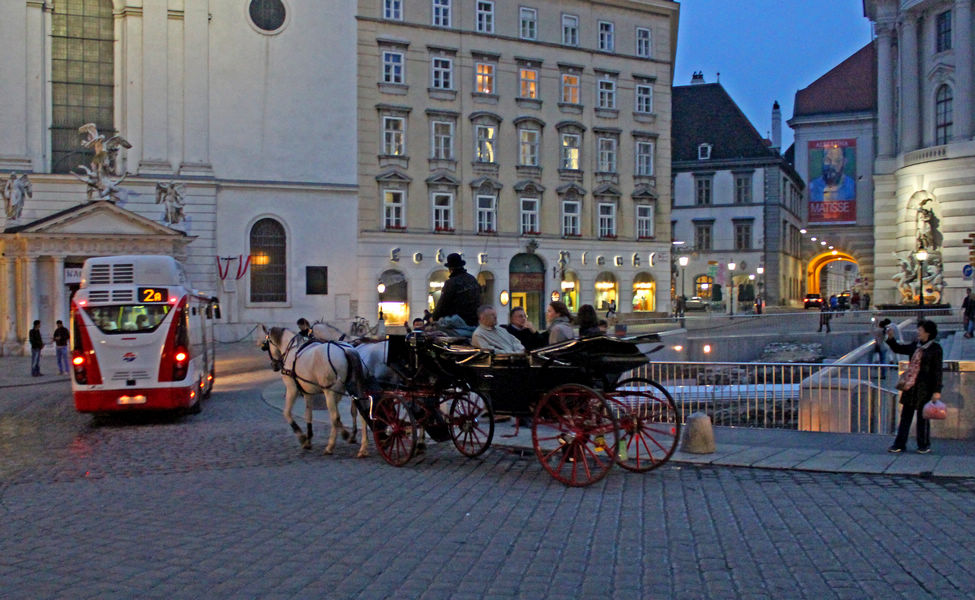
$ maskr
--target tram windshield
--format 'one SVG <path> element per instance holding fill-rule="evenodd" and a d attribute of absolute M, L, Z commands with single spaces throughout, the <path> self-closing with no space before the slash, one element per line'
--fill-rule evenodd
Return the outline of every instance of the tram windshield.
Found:
<path fill-rule="evenodd" d="M 96 306 L 84 308 L 86 312 L 101 332 L 108 334 L 135 333 L 146 333 L 155 331 L 165 318 L 172 307 L 167 304 L 128 304 L 124 305 Z"/>

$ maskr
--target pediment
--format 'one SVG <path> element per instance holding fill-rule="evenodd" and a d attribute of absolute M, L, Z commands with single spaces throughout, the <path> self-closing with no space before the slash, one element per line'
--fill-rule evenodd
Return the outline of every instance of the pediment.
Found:
<path fill-rule="evenodd" d="M 185 233 L 166 226 L 123 208 L 109 201 L 95 201 L 70 208 L 26 224 L 5 229 L 5 233 L 73 235 L 96 235 L 100 236 L 123 235 L 143 235 L 183 237 Z"/>

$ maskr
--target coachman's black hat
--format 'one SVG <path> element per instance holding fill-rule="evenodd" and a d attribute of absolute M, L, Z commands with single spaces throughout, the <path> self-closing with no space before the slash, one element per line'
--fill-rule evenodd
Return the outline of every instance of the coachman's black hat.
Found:
<path fill-rule="evenodd" d="M 445 266 L 449 268 L 458 268 L 462 267 L 467 263 L 462 258 L 460 254 L 456 253 L 449 254 L 445 263 Z"/>

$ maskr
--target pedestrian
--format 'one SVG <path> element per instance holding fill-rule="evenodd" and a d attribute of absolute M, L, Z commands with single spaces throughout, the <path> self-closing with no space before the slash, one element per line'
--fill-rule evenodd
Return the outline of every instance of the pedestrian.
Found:
<path fill-rule="evenodd" d="M 865 310 L 869 310 L 870 306 L 870 297 L 869 293 L 865 292 L 864 293 L 861 298 L 861 309 Z"/>
<path fill-rule="evenodd" d="M 874 345 L 870 357 L 877 356 L 876 364 L 888 364 L 887 358 L 887 347 L 885 341 L 887 334 L 887 329 L 891 324 L 890 319 L 885 318 L 877 323 L 872 332 L 874 340 Z M 882 376 L 886 373 L 883 371 Z"/>
<path fill-rule="evenodd" d="M 41 320 L 34 320 L 32 329 L 29 332 L 29 340 L 31 348 L 31 376 L 42 376 L 40 369 L 40 361 L 41 351 L 44 346 L 43 339 L 40 330 Z"/>
<path fill-rule="evenodd" d="M 894 340 L 893 328 L 888 328 L 886 343 L 894 352 L 911 356 L 909 365 L 898 381 L 897 387 L 901 392 L 900 402 L 902 409 L 896 437 L 888 452 L 899 453 L 905 450 L 912 421 L 916 418 L 916 431 L 917 453 L 926 454 L 931 451 L 930 430 L 930 420 L 923 418 L 923 406 L 931 400 L 941 400 L 943 359 L 943 350 L 936 340 L 938 330 L 935 322 L 928 320 L 920 320 L 917 329 L 917 340 L 909 344 L 901 344 Z"/>
<path fill-rule="evenodd" d="M 56 323 L 57 326 L 53 334 L 52 338 L 56 348 L 56 359 L 59 375 L 68 374 L 70 370 L 68 355 L 68 347 L 70 336 L 68 329 L 63 324 L 62 320 L 57 320 Z M 140 315 L 141 319 L 145 315 Z"/>
<path fill-rule="evenodd" d="M 818 331 L 821 332 L 825 326 L 826 333 L 830 333 L 830 321 L 832 316 L 831 311 L 828 304 L 824 302 L 821 306 L 820 313 L 819 327 Z"/>
<path fill-rule="evenodd" d="M 611 299 L 609 303 L 608 309 L 606 314 L 606 318 L 608 321 L 616 318 L 616 313 L 617 307 L 615 299 Z"/>
<path fill-rule="evenodd" d="M 975 330 L 975 297 L 972 293 L 972 288 L 966 288 L 966 295 L 962 302 L 963 328 L 965 332 L 964 338 L 973 338 L 973 330 Z"/>

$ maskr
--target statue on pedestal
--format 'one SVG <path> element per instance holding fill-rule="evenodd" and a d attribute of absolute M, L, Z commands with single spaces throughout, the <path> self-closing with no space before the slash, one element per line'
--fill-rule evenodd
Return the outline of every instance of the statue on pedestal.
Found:
<path fill-rule="evenodd" d="M 32 185 L 27 174 L 18 175 L 15 173 L 11 173 L 8 179 L 0 189 L 4 202 L 5 215 L 8 220 L 15 221 L 20 218 L 26 198 L 32 198 Z"/>
<path fill-rule="evenodd" d="M 164 204 L 164 219 L 167 224 L 171 226 L 179 223 L 185 219 L 183 208 L 185 204 L 184 199 L 184 188 L 183 184 L 170 181 L 166 183 L 159 182 L 156 186 L 156 204 Z"/>
<path fill-rule="evenodd" d="M 99 133 L 94 123 L 87 123 L 79 128 L 79 132 L 87 136 L 81 143 L 83 147 L 90 149 L 94 152 L 90 168 L 83 165 L 77 167 L 85 173 L 71 173 L 87 184 L 87 197 L 89 201 L 95 199 L 117 201 L 121 199 L 125 191 L 119 186 L 128 174 L 123 174 L 119 179 L 113 180 L 108 176 L 116 172 L 116 158 L 119 148 L 132 148 L 131 144 L 121 136 L 117 135 L 107 138 Z"/>

